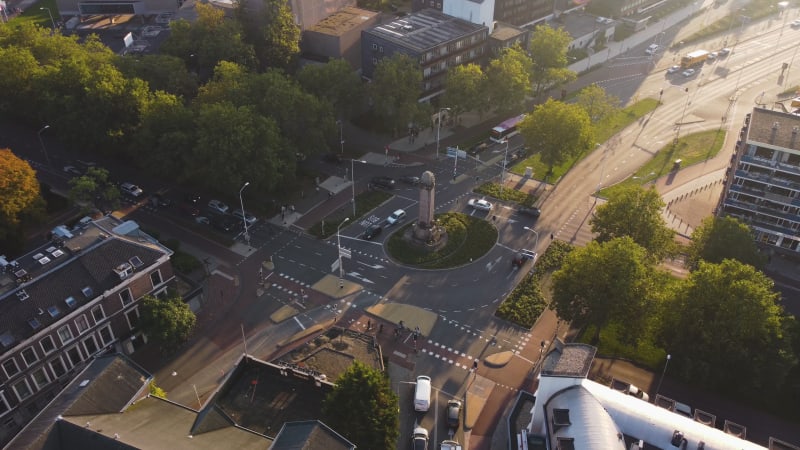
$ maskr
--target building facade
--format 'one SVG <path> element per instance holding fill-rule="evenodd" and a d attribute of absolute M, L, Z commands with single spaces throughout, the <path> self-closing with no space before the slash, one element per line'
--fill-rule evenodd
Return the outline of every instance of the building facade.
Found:
<path fill-rule="evenodd" d="M 349 63 L 354 70 L 359 70 L 361 66 L 361 52 L 360 45 L 361 31 L 373 27 L 378 23 L 379 13 L 358 8 L 348 7 L 329 16 L 303 32 L 303 38 L 301 42 L 301 49 L 306 56 L 319 60 L 325 60 L 343 58 Z"/>
<path fill-rule="evenodd" d="M 733 158 L 726 174 L 725 186 L 717 213 L 738 218 L 750 226 L 758 243 L 795 254 L 800 251 L 800 115 L 792 113 L 756 108 L 748 116 L 740 132 Z"/>
<path fill-rule="evenodd" d="M 492 21 L 501 21 L 516 26 L 525 26 L 541 21 L 553 15 L 554 9 L 561 10 L 569 9 L 573 3 L 561 0 L 435 0 L 412 0 L 412 11 L 420 11 L 426 9 L 434 9 L 452 15 L 463 18 L 474 23 L 490 26 Z M 488 20 L 482 15 L 471 18 L 452 13 L 452 11 L 471 10 L 480 10 L 489 8 L 490 14 Z"/>
<path fill-rule="evenodd" d="M 419 101 L 427 101 L 443 93 L 445 77 L 449 68 L 468 63 L 478 63 L 483 59 L 489 32 L 487 26 L 479 25 L 446 15 L 436 10 L 427 9 L 363 31 L 361 40 L 362 74 L 364 78 L 372 79 L 377 64 L 383 58 L 390 57 L 396 53 L 405 54 L 418 61 L 423 75 L 422 96 Z"/>
<path fill-rule="evenodd" d="M 139 302 L 146 295 L 162 295 L 174 277 L 170 261 L 171 251 L 138 229 L 135 222 L 121 222 L 110 216 L 94 221 L 83 221 L 77 228 L 56 227 L 51 243 L 14 261 L 0 258 L 0 366 L 0 443 L 5 443 L 44 407 L 96 355 L 110 351 L 115 351 L 129 354 L 145 342 L 145 336 L 138 330 Z"/>

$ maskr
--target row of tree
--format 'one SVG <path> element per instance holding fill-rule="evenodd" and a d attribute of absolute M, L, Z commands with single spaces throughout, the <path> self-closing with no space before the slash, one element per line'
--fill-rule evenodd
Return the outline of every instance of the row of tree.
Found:
<path fill-rule="evenodd" d="M 765 261 L 755 244 L 748 226 L 733 218 L 708 217 L 694 232 L 688 250 L 688 265 L 692 270 L 686 280 L 677 280 L 658 268 L 658 263 L 675 255 L 678 250 L 674 240 L 674 232 L 667 227 L 660 214 L 663 203 L 655 190 L 632 187 L 622 190 L 599 208 L 590 225 L 599 238 L 585 247 L 570 252 L 553 278 L 553 307 L 559 317 L 580 328 L 590 327 L 594 331 L 592 341 L 599 342 L 602 330 L 613 326 L 621 342 L 635 347 L 648 338 L 672 355 L 670 372 L 693 384 L 749 398 L 759 402 L 775 400 L 788 390 L 796 397 L 800 392 L 791 380 L 797 370 L 800 347 L 800 328 L 793 317 L 783 311 L 772 281 L 759 270 Z"/>

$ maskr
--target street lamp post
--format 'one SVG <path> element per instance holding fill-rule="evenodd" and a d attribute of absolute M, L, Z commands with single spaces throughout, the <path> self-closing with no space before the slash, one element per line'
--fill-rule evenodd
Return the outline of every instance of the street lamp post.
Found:
<path fill-rule="evenodd" d="M 344 142 L 343 135 L 343 121 L 341 120 L 337 120 L 337 124 L 339 125 L 340 137 L 340 154 L 343 154 L 343 146 Z"/>
<path fill-rule="evenodd" d="M 441 115 L 442 111 L 450 111 L 450 108 L 444 107 L 446 108 L 440 108 L 438 112 L 437 126 L 436 149 L 436 160 L 438 160 L 439 156 L 439 145 L 440 139 L 441 119 Z"/>
<path fill-rule="evenodd" d="M 605 168 L 607 156 L 607 146 L 603 151 L 602 163 L 601 167 L 600 176 L 596 189 L 595 198 L 595 202 L 599 196 L 599 192 L 602 184 Z M 597 143 L 595 149 L 599 148 L 602 144 Z"/>
<path fill-rule="evenodd" d="M 351 180 L 352 196 L 353 212 L 354 218 L 356 215 L 356 211 L 355 190 L 355 185 L 354 166 L 354 162 L 365 163 L 367 162 L 364 160 L 357 160 L 351 159 L 351 170 L 350 174 Z"/>
<path fill-rule="evenodd" d="M 51 163 L 44 143 L 41 135 L 43 131 L 44 131 L 51 127 L 49 125 L 45 125 L 37 132 L 37 136 L 39 140 L 42 150 L 45 156 L 47 165 L 51 167 Z"/>
<path fill-rule="evenodd" d="M 666 355 L 666 360 L 664 368 L 658 384 L 657 387 L 655 394 L 657 396 L 660 390 L 660 388 L 664 378 L 666 370 L 667 370 L 668 364 L 671 358 L 671 357 L 670 353 Z"/>
<path fill-rule="evenodd" d="M 503 192 L 505 177 L 506 168 L 508 152 L 509 148 L 509 140 L 507 137 L 505 140 L 506 146 L 505 150 L 503 163 L 501 175 L 500 191 Z"/>
<path fill-rule="evenodd" d="M 56 29 L 56 27 L 50 8 L 44 7 L 40 7 L 40 10 L 47 10 L 49 16 L 51 20 L 52 30 L 53 33 L 55 33 Z"/>
<path fill-rule="evenodd" d="M 342 256 L 342 252 L 340 238 L 340 229 L 342 225 L 349 221 L 349 217 L 343 220 L 339 225 L 336 232 L 337 238 L 338 261 L 339 269 L 339 285 L 340 289 L 344 287 L 343 282 L 343 275 Z"/>
<path fill-rule="evenodd" d="M 533 228 L 525 226 L 524 229 L 533 233 L 534 234 L 536 239 L 535 238 L 534 250 L 538 250 L 539 238 L 538 231 L 534 230 Z"/>
<path fill-rule="evenodd" d="M 246 218 L 246 215 L 243 203 L 243 199 L 242 194 L 244 189 L 251 183 L 245 182 L 241 188 L 239 192 L 240 203 L 242 214 L 242 219 L 244 227 L 244 235 L 246 243 L 250 248 L 250 236 L 248 230 L 248 226 Z"/>

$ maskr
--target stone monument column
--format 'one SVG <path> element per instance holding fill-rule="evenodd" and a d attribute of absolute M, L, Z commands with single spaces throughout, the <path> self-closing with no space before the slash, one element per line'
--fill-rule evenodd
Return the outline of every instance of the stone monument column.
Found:
<path fill-rule="evenodd" d="M 420 206 L 418 226 L 427 229 L 433 228 L 435 224 L 434 222 L 435 188 L 435 176 L 431 171 L 427 171 L 422 174 L 420 181 L 420 195 L 419 200 Z"/>

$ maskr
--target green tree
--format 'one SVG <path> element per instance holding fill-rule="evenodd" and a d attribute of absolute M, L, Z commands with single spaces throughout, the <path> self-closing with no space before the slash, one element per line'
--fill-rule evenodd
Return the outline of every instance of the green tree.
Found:
<path fill-rule="evenodd" d="M 532 111 L 519 126 L 520 132 L 524 138 L 527 146 L 535 153 L 540 153 L 542 162 L 548 165 L 548 173 L 551 173 L 554 166 L 561 164 L 569 158 L 582 154 L 594 145 L 594 133 L 587 113 L 578 105 L 547 99 L 549 100 Z"/>
<path fill-rule="evenodd" d="M 608 202 L 598 207 L 594 216 L 590 222 L 593 232 L 598 234 L 598 241 L 603 242 L 624 236 L 629 236 L 638 244 L 645 248 L 652 257 L 659 261 L 675 252 L 674 231 L 667 227 L 661 215 L 661 210 L 665 205 L 655 188 L 645 189 L 640 186 L 628 186 L 619 189 L 609 196 Z"/>
<path fill-rule="evenodd" d="M 498 58 L 491 60 L 486 71 L 486 93 L 489 103 L 494 106 L 497 112 L 502 115 L 523 110 L 526 99 L 531 94 L 531 75 L 533 63 L 524 51 L 518 46 L 502 49 Z"/>
<path fill-rule="evenodd" d="M 252 44 L 262 69 L 269 68 L 289 69 L 301 51 L 299 45 L 301 34 L 301 30 L 296 24 L 290 7 L 287 0 L 247 0 L 239 3 L 237 10 L 237 15 L 244 26 L 248 42 Z"/>
<path fill-rule="evenodd" d="M 701 262 L 666 306 L 663 316 L 661 336 L 664 347 L 671 355 L 670 372 L 697 385 L 762 400 L 771 398 L 783 385 L 790 370 L 797 365 L 796 351 L 792 349 L 793 330 L 797 330 L 794 319 L 783 311 L 771 280 L 753 267 L 728 258 L 719 264 Z"/>
<path fill-rule="evenodd" d="M 553 274 L 552 282 L 553 296 L 549 307 L 555 311 L 560 319 L 565 320 L 577 327 L 595 326 L 594 342 L 599 342 L 601 329 L 612 322 L 621 323 L 632 329 L 642 329 L 644 325 L 654 291 L 655 272 L 644 248 L 638 245 L 630 237 L 623 237 L 600 243 L 593 241 L 583 248 L 577 248 L 567 254 L 561 268 Z"/>
<path fill-rule="evenodd" d="M 165 352 L 172 352 L 188 340 L 194 329 L 196 322 L 196 317 L 189 307 L 180 296 L 171 293 L 167 298 L 161 299 L 151 296 L 145 296 L 141 302 L 139 325 L 144 333 L 151 339 L 160 346 L 161 350 Z"/>
<path fill-rule="evenodd" d="M 585 109 L 592 123 L 596 123 L 617 112 L 620 108 L 620 102 L 619 98 L 609 94 L 601 87 L 596 84 L 591 84 L 580 91 L 577 97 L 577 103 Z"/>
<path fill-rule="evenodd" d="M 712 216 L 704 219 L 701 225 L 694 230 L 688 250 L 688 265 L 692 270 L 697 268 L 701 260 L 712 263 L 720 263 L 725 259 L 734 259 L 761 269 L 766 259 L 760 254 L 750 227 L 736 218 L 730 217 L 718 217 Z"/>
<path fill-rule="evenodd" d="M 150 101 L 143 109 L 141 125 L 129 147 L 130 157 L 157 175 L 181 181 L 197 181 L 192 179 L 193 172 L 188 169 L 196 164 L 192 159 L 193 148 L 196 142 L 195 115 L 193 110 L 184 106 L 182 100 L 174 95 L 163 92 L 155 92 Z"/>
<path fill-rule="evenodd" d="M 297 74 L 297 79 L 305 91 L 329 102 L 333 109 L 335 116 L 340 119 L 350 119 L 355 112 L 359 111 L 363 101 L 363 84 L 358 76 L 344 59 L 334 59 L 323 65 L 309 64 L 302 67 Z"/>
<path fill-rule="evenodd" d="M 359 448 L 372 449 L 395 448 L 399 432 L 399 412 L 398 397 L 392 389 L 385 374 L 355 360 L 352 365 L 339 377 L 333 390 L 325 398 L 322 409 L 325 424 L 341 433 Z"/>
<path fill-rule="evenodd" d="M 547 25 L 538 25 L 534 31 L 529 46 L 533 61 L 532 80 L 535 86 L 534 94 L 537 98 L 545 89 L 573 81 L 577 75 L 567 68 L 568 64 L 567 53 L 569 45 L 572 41 L 572 37 L 564 30 L 560 28 L 554 28 Z"/>
<path fill-rule="evenodd" d="M 475 64 L 468 64 L 466 65 L 459 65 L 453 68 L 448 71 L 445 83 L 445 91 L 442 104 L 447 105 L 451 110 L 451 115 L 457 118 L 463 113 L 469 111 L 482 111 L 488 103 L 486 90 L 487 86 L 486 77 L 479 65 Z"/>
<path fill-rule="evenodd" d="M 419 119 L 420 113 L 420 105 L 418 101 L 421 94 L 422 74 L 418 62 L 407 55 L 400 53 L 396 53 L 389 58 L 384 58 L 380 60 L 375 69 L 372 83 L 368 86 L 376 115 L 386 124 L 390 127 L 394 135 L 398 136 L 398 131 L 407 127 L 408 123 Z"/>
<path fill-rule="evenodd" d="M 115 63 L 121 72 L 128 78 L 139 78 L 147 82 L 149 87 L 153 91 L 164 91 L 191 100 L 197 93 L 198 87 L 196 77 L 189 73 L 183 60 L 175 56 L 154 54 L 152 55 L 130 56 L 118 57 Z"/>
<path fill-rule="evenodd" d="M 69 197 L 74 202 L 90 205 L 99 210 L 115 209 L 119 207 L 120 191 L 110 180 L 108 171 L 105 169 L 91 166 L 83 176 L 73 178 L 69 181 L 70 187 Z"/>

